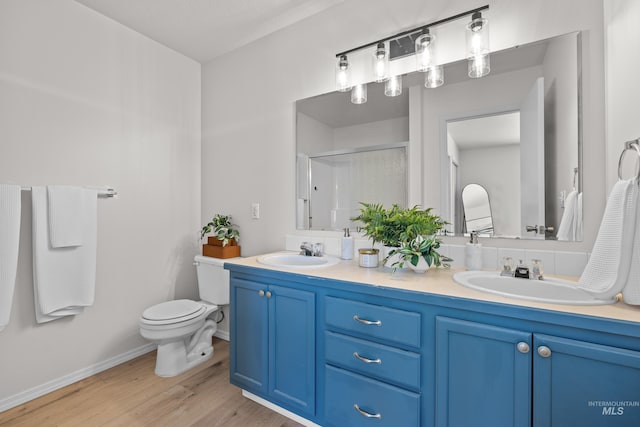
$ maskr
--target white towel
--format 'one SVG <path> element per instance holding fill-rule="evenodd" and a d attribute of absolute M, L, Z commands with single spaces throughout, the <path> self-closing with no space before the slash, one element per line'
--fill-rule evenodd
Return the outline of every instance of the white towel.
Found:
<path fill-rule="evenodd" d="M 576 190 L 572 190 L 565 199 L 564 210 L 556 236 L 558 241 L 575 241 L 575 228 L 574 224 L 576 209 L 576 200 L 577 194 Z"/>
<path fill-rule="evenodd" d="M 574 218 L 575 241 L 581 241 L 584 239 L 583 232 L 583 193 L 581 192 L 577 194 L 576 203 Z"/>
<path fill-rule="evenodd" d="M 631 256 L 636 224 L 636 210 L 638 202 L 638 183 L 633 179 L 631 180 L 620 180 L 614 186 L 609 196 L 601 224 L 591 255 L 583 273 L 580 278 L 578 286 L 592 293 L 605 298 L 610 298 L 621 292 L 627 280 L 631 263 Z"/>
<path fill-rule="evenodd" d="M 637 217 L 640 216 L 640 209 L 636 209 L 636 226 L 634 231 L 633 246 L 631 258 L 631 263 L 627 280 L 622 290 L 623 301 L 628 304 L 640 305 L 640 222 Z"/>
<path fill-rule="evenodd" d="M 4 329 L 9 323 L 17 271 L 17 264 L 19 248 L 19 242 L 21 211 L 21 187 L 16 185 L 5 185 L 3 183 L 0 187 L 0 331 Z"/>
<path fill-rule="evenodd" d="M 36 319 L 38 323 L 47 322 L 61 317 L 81 313 L 84 307 L 92 305 L 94 301 L 96 269 L 97 220 L 97 190 L 83 189 L 83 202 L 86 215 L 80 219 L 83 226 L 83 246 L 52 248 L 49 241 L 47 195 L 46 187 L 32 187 L 32 209 L 33 273 Z"/>
<path fill-rule="evenodd" d="M 49 235 L 51 246 L 54 248 L 76 246 L 81 246 L 83 242 L 84 225 L 83 220 L 86 216 L 84 198 L 85 190 L 81 187 L 55 185 L 47 187 L 48 216 L 49 226 Z"/>

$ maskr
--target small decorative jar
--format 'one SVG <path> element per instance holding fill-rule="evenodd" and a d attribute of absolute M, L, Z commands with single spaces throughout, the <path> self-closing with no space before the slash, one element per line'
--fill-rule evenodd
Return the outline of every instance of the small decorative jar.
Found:
<path fill-rule="evenodd" d="M 378 267 L 379 259 L 379 250 L 374 248 L 367 248 L 358 250 L 359 254 L 359 263 L 360 267 L 373 268 Z"/>

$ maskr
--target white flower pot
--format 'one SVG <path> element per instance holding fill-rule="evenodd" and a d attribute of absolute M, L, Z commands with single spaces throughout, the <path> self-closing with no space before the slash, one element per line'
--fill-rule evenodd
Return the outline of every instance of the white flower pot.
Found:
<path fill-rule="evenodd" d="M 407 265 L 416 273 L 424 273 L 428 270 L 430 266 L 429 266 L 426 261 L 423 257 L 420 257 L 417 266 L 415 266 L 410 262 L 409 261 L 405 261 L 405 265 Z"/>

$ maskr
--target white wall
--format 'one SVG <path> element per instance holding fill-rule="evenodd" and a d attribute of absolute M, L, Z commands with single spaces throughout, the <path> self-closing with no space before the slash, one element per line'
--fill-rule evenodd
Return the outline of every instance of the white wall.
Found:
<path fill-rule="evenodd" d="M 494 234 L 505 236 L 520 236 L 521 217 L 520 206 L 521 195 L 520 174 L 520 148 L 519 144 L 503 146 L 493 146 L 481 148 L 459 150 L 459 175 L 460 179 L 459 186 L 462 190 L 467 184 L 475 183 L 482 185 L 488 192 L 494 227 Z"/>
<path fill-rule="evenodd" d="M 120 193 L 117 199 L 99 199 L 96 302 L 81 315 L 40 325 L 35 322 L 31 265 L 31 194 L 24 191 L 18 275 L 10 324 L 0 335 L 0 404 L 9 397 L 147 344 L 139 335 L 138 320 L 143 308 L 175 297 L 197 297 L 196 276 L 191 260 L 198 250 L 196 235 L 200 225 L 200 65 L 193 61 L 71 0 L 2 0 L 0 6 L 0 182 L 26 186 L 53 184 L 88 185 L 111 185 Z"/>
<path fill-rule="evenodd" d="M 409 117 L 400 117 L 357 125 L 340 127 L 334 129 L 334 149 L 353 148 L 405 142 L 409 141 Z"/>
<path fill-rule="evenodd" d="M 637 73 L 640 68 L 640 27 L 637 22 L 640 15 L 640 3 L 636 0 L 604 0 L 606 33 L 606 47 L 607 133 L 608 150 L 607 155 L 607 191 L 611 188 L 618 178 L 617 166 L 620 155 L 624 147 L 624 142 L 640 137 L 640 126 L 638 100 L 640 96 L 640 80 Z M 633 177 L 636 159 L 632 152 L 627 152 L 624 163 L 626 167 L 623 171 L 623 178 Z"/>
<path fill-rule="evenodd" d="M 203 68 L 203 188 L 202 213 L 206 218 L 216 211 L 231 212 L 242 230 L 243 255 L 251 255 L 284 247 L 284 235 L 295 231 L 295 101 L 334 90 L 334 53 L 489 3 L 491 19 L 491 49 L 497 50 L 577 30 L 586 30 L 584 83 L 585 167 L 590 173 L 585 178 L 585 242 L 569 243 L 496 240 L 489 244 L 499 246 L 532 247 L 571 251 L 591 248 L 604 206 L 604 138 L 602 10 L 602 0 L 495 0 L 489 1 L 451 0 L 350 0 L 208 63 Z M 424 182 L 432 186 L 440 177 L 439 151 L 427 151 L 423 158 Z M 250 220 L 250 202 L 261 202 L 261 220 Z M 216 162 L 222 153 L 231 158 L 230 162 Z M 433 200 L 439 202 L 439 197 L 423 200 L 425 207 Z"/>

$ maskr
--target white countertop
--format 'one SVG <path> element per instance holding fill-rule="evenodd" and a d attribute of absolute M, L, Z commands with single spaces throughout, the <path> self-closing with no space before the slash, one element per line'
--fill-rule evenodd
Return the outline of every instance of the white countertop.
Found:
<path fill-rule="evenodd" d="M 258 256 L 244 258 L 238 258 L 224 262 L 231 264 L 285 272 L 309 276 L 359 283 L 389 288 L 483 301 L 501 303 L 517 306 L 529 307 L 568 313 L 593 316 L 640 323 L 640 306 L 633 306 L 620 302 L 608 305 L 590 306 L 581 306 L 553 304 L 510 298 L 474 290 L 455 283 L 452 278 L 454 273 L 464 269 L 456 268 L 446 269 L 433 267 L 423 274 L 417 274 L 409 270 L 398 270 L 394 273 L 389 269 L 383 267 L 373 268 L 365 268 L 359 267 L 357 259 L 351 260 L 342 260 L 335 266 L 303 269 L 272 267 L 262 264 L 257 261 Z M 572 278 L 562 277 L 570 280 Z"/>

